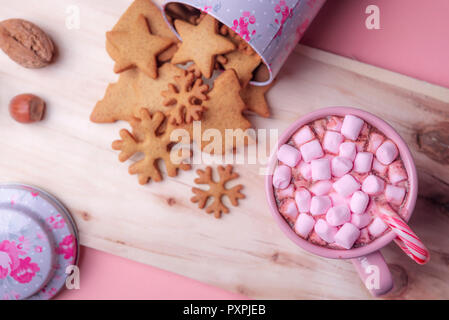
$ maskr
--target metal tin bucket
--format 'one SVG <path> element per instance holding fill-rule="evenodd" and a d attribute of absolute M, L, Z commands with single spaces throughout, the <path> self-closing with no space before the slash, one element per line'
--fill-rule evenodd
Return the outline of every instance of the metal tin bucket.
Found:
<path fill-rule="evenodd" d="M 176 3 L 187 5 L 209 14 L 239 34 L 259 54 L 269 71 L 269 79 L 263 82 L 251 82 L 251 84 L 260 86 L 270 84 L 278 73 L 283 65 L 326 0 L 210 0 L 181 0 L 177 1 L 167 0 L 164 3 L 164 14 L 168 23 L 166 8 L 168 4 Z M 170 24 L 175 32 L 174 27 Z"/>

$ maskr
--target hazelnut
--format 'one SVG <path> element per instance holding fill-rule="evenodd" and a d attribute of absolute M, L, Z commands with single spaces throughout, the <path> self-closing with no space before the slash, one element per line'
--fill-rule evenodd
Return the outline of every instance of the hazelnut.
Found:
<path fill-rule="evenodd" d="M 32 94 L 22 94 L 14 97 L 11 101 L 9 107 L 10 114 L 12 118 L 21 123 L 30 123 L 42 120 L 44 114 L 45 108 L 45 102 L 39 97 Z"/>

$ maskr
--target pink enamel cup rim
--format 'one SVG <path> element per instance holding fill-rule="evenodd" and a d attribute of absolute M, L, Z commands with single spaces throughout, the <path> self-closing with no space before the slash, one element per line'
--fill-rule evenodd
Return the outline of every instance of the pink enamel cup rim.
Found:
<path fill-rule="evenodd" d="M 386 137 L 392 140 L 397 146 L 409 178 L 409 193 L 404 207 L 405 221 L 409 220 L 414 210 L 417 198 L 418 186 L 417 171 L 410 151 L 407 145 L 400 135 L 387 123 L 378 117 L 366 111 L 351 107 L 327 107 L 311 112 L 301 117 L 297 120 L 285 130 L 279 139 L 278 146 L 284 145 L 300 127 L 318 119 L 333 115 L 340 116 L 344 116 L 350 114 L 359 117 L 384 133 Z M 361 247 L 345 250 L 332 249 L 313 244 L 305 240 L 295 233 L 283 217 L 279 211 L 276 203 L 272 181 L 272 171 L 266 177 L 265 185 L 267 198 L 270 209 L 273 216 L 280 228 L 293 242 L 307 251 L 323 257 L 337 259 L 351 259 L 361 257 L 377 251 L 387 245 L 396 237 L 395 233 L 391 231 L 373 241 L 369 244 Z M 274 168 L 277 162 L 277 153 L 274 151 L 269 160 L 269 168 Z"/>

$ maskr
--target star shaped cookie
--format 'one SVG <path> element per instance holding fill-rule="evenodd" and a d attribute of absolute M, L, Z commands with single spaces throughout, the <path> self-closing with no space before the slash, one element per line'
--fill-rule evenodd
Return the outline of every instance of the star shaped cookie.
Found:
<path fill-rule="evenodd" d="M 183 64 L 193 60 L 205 78 L 211 78 L 215 63 L 215 57 L 218 55 L 228 53 L 236 49 L 236 47 L 234 43 L 225 37 L 218 34 L 218 21 L 211 16 L 207 15 L 201 21 L 198 25 L 193 25 L 182 20 L 175 20 L 174 24 L 183 41 L 177 52 L 175 54 L 172 59 L 172 63 L 177 64 Z"/>
<path fill-rule="evenodd" d="M 154 79 L 157 78 L 157 62 L 156 57 L 162 52 L 172 45 L 173 41 L 171 39 L 153 35 L 150 30 L 146 19 L 144 15 L 140 14 L 135 23 L 129 31 L 111 31 L 106 34 L 108 41 L 118 50 L 112 50 L 113 58 L 116 63 L 114 67 L 114 72 L 119 73 L 132 68 L 137 67 L 150 77 Z"/>

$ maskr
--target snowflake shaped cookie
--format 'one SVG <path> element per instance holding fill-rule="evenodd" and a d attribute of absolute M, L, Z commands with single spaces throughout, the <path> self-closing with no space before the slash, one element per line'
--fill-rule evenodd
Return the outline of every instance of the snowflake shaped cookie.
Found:
<path fill-rule="evenodd" d="M 183 75 L 174 77 L 175 84 L 171 83 L 168 86 L 168 90 L 162 92 L 161 95 L 165 98 L 163 105 L 171 108 L 167 115 L 169 123 L 179 125 L 186 123 L 188 124 L 195 120 L 196 121 L 200 120 L 202 113 L 206 108 L 201 103 L 208 99 L 207 93 L 209 89 L 209 86 L 203 83 L 202 79 L 197 79 L 194 74 L 195 73 L 184 71 Z"/>
<path fill-rule="evenodd" d="M 216 218 L 220 218 L 223 213 L 229 213 L 229 208 L 224 205 L 222 201 L 222 196 L 227 196 L 233 206 L 238 206 L 238 199 L 242 199 L 246 196 L 240 192 L 244 187 L 240 184 L 228 189 L 225 187 L 226 183 L 239 177 L 237 173 L 233 172 L 233 167 L 229 165 L 225 167 L 219 165 L 217 169 L 219 176 L 219 181 L 215 182 L 212 176 L 212 168 L 208 167 L 204 170 L 197 170 L 198 178 L 193 181 L 197 184 L 205 184 L 209 185 L 209 190 L 204 190 L 197 188 L 192 188 L 192 192 L 196 195 L 191 198 L 192 203 L 198 203 L 198 207 L 203 210 L 209 198 L 213 198 L 213 202 L 206 207 L 206 213 L 214 213 Z"/>
<path fill-rule="evenodd" d="M 179 159 L 179 161 L 172 161 L 171 152 L 174 143 L 170 139 L 171 130 L 166 130 L 161 136 L 157 133 L 161 126 L 165 118 L 164 113 L 156 112 L 152 117 L 147 109 L 142 108 L 140 111 L 140 119 L 135 118 L 129 122 L 133 129 L 133 134 L 124 128 L 120 132 L 121 140 L 114 141 L 112 145 L 112 149 L 121 151 L 119 155 L 119 159 L 122 163 L 136 154 L 144 154 L 143 159 L 136 162 L 129 167 L 129 174 L 138 174 L 139 184 L 147 184 L 151 179 L 156 182 L 162 181 L 162 176 L 157 161 L 161 159 L 164 161 L 168 176 L 173 177 L 177 175 L 178 169 L 184 170 L 188 170 L 192 167 Z"/>

